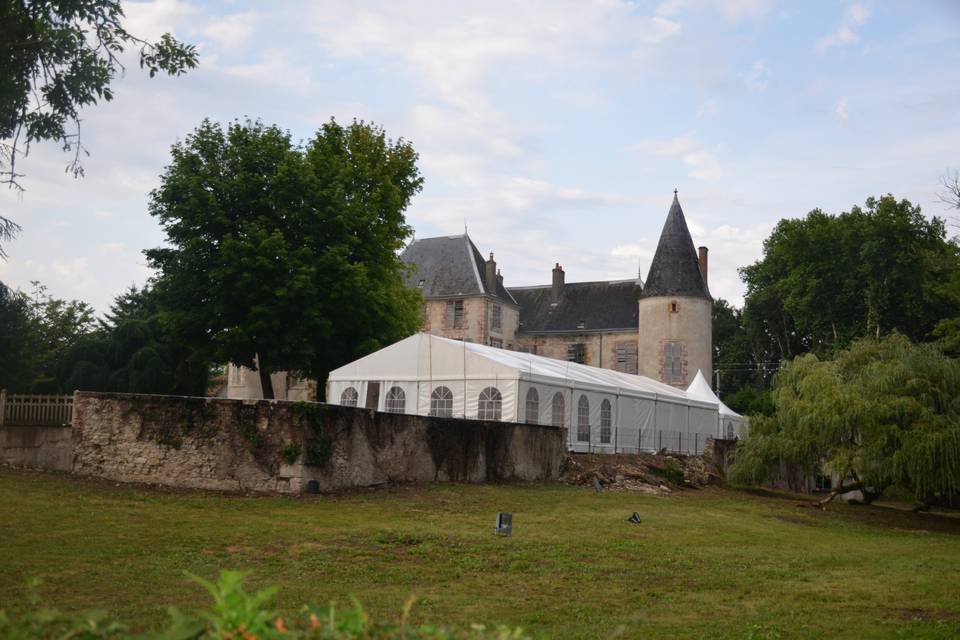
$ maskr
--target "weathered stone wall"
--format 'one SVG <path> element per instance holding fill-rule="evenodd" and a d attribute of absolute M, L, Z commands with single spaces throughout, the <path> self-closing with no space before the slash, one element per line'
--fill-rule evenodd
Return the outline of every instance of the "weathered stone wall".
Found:
<path fill-rule="evenodd" d="M 485 296 L 459 297 L 464 303 L 463 327 L 457 329 L 449 324 L 447 314 L 447 299 L 426 300 L 423 304 L 423 322 L 422 331 L 450 339 L 465 340 L 479 344 L 489 344 L 490 337 L 501 340 L 503 348 L 515 349 L 515 336 L 519 323 L 519 310 L 513 306 Z M 493 329 L 492 324 L 493 305 L 501 306 L 501 326 L 499 330 Z"/>
<path fill-rule="evenodd" d="M 17 426 L 5 425 L 0 428 L 0 463 L 18 467 L 66 471 L 71 470 L 72 444 L 71 428 L 67 426 Z"/>
<path fill-rule="evenodd" d="M 565 430 L 550 427 L 379 413 L 363 409 L 311 403 L 272 402 L 77 392 L 74 399 L 73 472 L 121 481 L 153 483 L 177 487 L 265 493 L 302 493 L 313 480 L 321 492 L 400 482 L 527 480 L 556 480 L 565 450 Z"/>
<path fill-rule="evenodd" d="M 712 374 L 712 301 L 702 298 L 677 296 L 648 298 L 639 300 L 639 343 L 638 374 L 671 384 L 685 390 L 693 380 L 698 370 L 708 377 Z M 682 364 L 683 380 L 670 382 L 664 378 L 664 341 L 678 342 L 682 344 L 683 352 Z M 673 302 L 677 305 L 673 312 Z"/>
<path fill-rule="evenodd" d="M 561 360 L 567 360 L 569 347 L 574 344 L 583 344 L 585 351 L 585 364 L 606 369 L 619 370 L 633 374 L 637 373 L 635 357 L 628 367 L 619 367 L 617 360 L 617 348 L 623 346 L 632 346 L 636 348 L 638 333 L 634 331 L 619 332 L 552 334 L 518 334 L 517 339 L 517 348 L 524 348 L 539 355 Z"/>

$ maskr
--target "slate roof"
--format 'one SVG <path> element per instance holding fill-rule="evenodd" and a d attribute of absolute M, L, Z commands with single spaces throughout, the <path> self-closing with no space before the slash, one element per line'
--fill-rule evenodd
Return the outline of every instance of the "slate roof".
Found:
<path fill-rule="evenodd" d="M 669 296 L 683 296 L 712 298 L 700 272 L 697 252 L 689 232 L 681 206 L 675 193 L 672 205 L 667 216 L 651 266 L 643 290 L 642 297 Z"/>
<path fill-rule="evenodd" d="M 509 291 L 520 305 L 520 333 L 611 331 L 620 329 L 638 330 L 638 301 L 641 290 L 640 282 L 633 280 L 573 283 L 566 283 L 557 304 L 553 305 L 551 286 L 511 287 Z"/>
<path fill-rule="evenodd" d="M 484 282 L 485 260 L 467 234 L 453 236 L 444 236 L 414 240 L 400 255 L 401 260 L 414 266 L 413 270 L 405 276 L 405 281 L 408 286 L 420 288 L 425 298 L 477 295 L 488 294 L 511 304 L 518 304 L 498 279 L 495 290 L 489 290 Z M 420 280 L 424 281 L 423 287 L 419 287 Z"/>

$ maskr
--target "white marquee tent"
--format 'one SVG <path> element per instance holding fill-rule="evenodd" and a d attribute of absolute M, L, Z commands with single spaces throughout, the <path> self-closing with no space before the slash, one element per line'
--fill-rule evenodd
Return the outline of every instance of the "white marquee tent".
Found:
<path fill-rule="evenodd" d="M 709 438 L 722 437 L 718 400 L 704 401 L 687 392 L 645 377 L 419 333 L 333 371 L 328 378 L 327 395 L 329 403 L 363 407 L 390 412 L 558 425 L 567 428 L 569 448 L 578 451 L 628 452 L 666 450 L 700 454 Z"/>
<path fill-rule="evenodd" d="M 694 380 L 687 389 L 688 396 L 705 402 L 716 403 L 719 409 L 718 414 L 719 425 L 718 434 L 721 438 L 732 439 L 745 436 L 749 427 L 747 418 L 738 414 L 724 404 L 713 391 L 709 384 L 699 370 Z"/>

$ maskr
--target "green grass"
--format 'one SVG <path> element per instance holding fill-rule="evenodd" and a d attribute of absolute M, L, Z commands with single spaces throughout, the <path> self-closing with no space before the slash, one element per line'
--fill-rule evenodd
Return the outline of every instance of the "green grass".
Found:
<path fill-rule="evenodd" d="M 434 485 L 305 498 L 254 498 L 201 493 L 178 494 L 56 475 L 0 469 L 0 606 L 15 611 L 31 606 L 30 578 L 42 581 L 32 589 L 42 604 L 68 610 L 101 609 L 140 629 L 161 623 L 169 605 L 187 609 L 207 604 L 206 595 L 184 572 L 213 577 L 222 567 L 251 570 L 250 588 L 279 585 L 278 607 L 288 613 L 307 603 L 348 602 L 355 595 L 373 615 L 393 617 L 410 594 L 418 596 L 414 619 L 438 624 L 503 623 L 555 638 L 632 638 L 953 638 L 960 635 L 960 519 L 877 508 L 837 505 L 825 513 L 798 504 L 799 498 L 710 490 L 663 498 L 554 485 Z M 492 531 L 497 510 L 514 512 L 514 536 L 497 538 Z M 625 520 L 637 510 L 644 523 L 630 526 Z"/>

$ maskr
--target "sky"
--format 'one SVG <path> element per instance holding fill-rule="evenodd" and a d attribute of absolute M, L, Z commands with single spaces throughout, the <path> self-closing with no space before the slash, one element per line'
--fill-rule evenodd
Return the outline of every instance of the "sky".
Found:
<path fill-rule="evenodd" d="M 383 125 L 389 137 L 409 140 L 417 151 L 425 185 L 406 213 L 418 238 L 467 232 L 484 255 L 493 252 L 508 286 L 546 284 L 554 263 L 563 264 L 568 282 L 645 277 L 676 188 L 695 243 L 709 247 L 711 293 L 741 306 L 745 289 L 736 269 L 761 258 L 763 241 L 781 218 L 801 217 L 816 207 L 835 214 L 886 192 L 920 205 L 928 216 L 949 214 L 938 198 L 940 177 L 960 165 L 960 3 L 947 1 L 783 2 L 768 0 L 565 1 L 402 2 L 397 0 L 280 2 L 123 2 L 129 32 L 154 40 L 166 31 L 198 47 L 201 66 L 183 77 L 149 79 L 128 56 L 128 71 L 114 82 L 115 99 L 82 112 L 86 178 L 75 179 L 63 171 L 69 159 L 54 145 L 37 145 L 19 164 L 26 192 L 0 191 L 0 212 L 24 227 L 0 264 L 0 282 L 26 290 L 38 279 L 57 297 L 86 300 L 102 313 L 127 286 L 144 284 L 151 273 L 141 252 L 164 243 L 163 231 L 148 212 L 149 195 L 170 159 L 170 146 L 193 131 L 205 117 L 219 122 L 256 117 L 306 141 L 330 117 L 346 123 L 354 118 Z"/>

